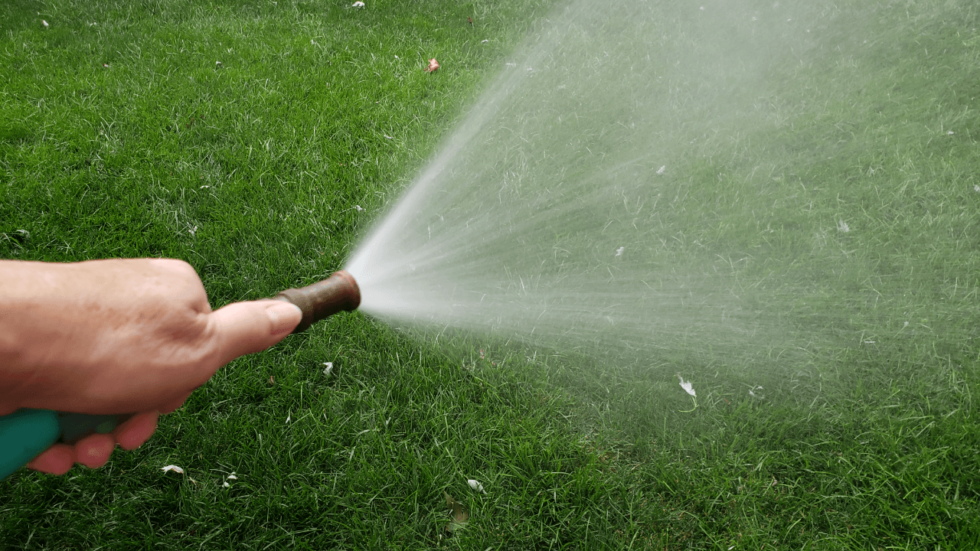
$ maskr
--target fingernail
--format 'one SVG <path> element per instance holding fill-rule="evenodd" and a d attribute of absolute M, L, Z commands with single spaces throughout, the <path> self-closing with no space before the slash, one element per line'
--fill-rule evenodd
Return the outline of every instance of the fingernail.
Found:
<path fill-rule="evenodd" d="M 271 335 L 277 335 L 291 331 L 298 325 L 302 318 L 302 312 L 299 307 L 291 303 L 280 300 L 277 304 L 273 304 L 266 308 L 266 312 L 271 324 Z"/>

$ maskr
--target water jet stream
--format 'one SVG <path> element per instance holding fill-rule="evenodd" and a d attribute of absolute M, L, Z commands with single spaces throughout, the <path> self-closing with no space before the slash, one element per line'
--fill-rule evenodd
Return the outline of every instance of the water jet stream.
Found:
<path fill-rule="evenodd" d="M 684 219 L 688 186 L 712 186 L 714 175 L 690 173 L 707 157 L 739 154 L 727 142 L 752 127 L 752 106 L 761 91 L 756 83 L 773 61 L 801 43 L 795 25 L 785 24 L 762 33 L 747 2 L 720 2 L 669 8 L 658 2 L 596 2 L 575 1 L 541 23 L 541 30 L 509 62 L 412 185 L 359 245 L 345 269 L 354 275 L 363 292 L 362 311 L 390 322 L 435 327 L 453 327 L 567 349 L 648 351 L 697 343 L 737 346 L 748 339 L 769 340 L 780 332 L 774 318 L 766 320 L 746 305 L 738 267 L 719 260 L 711 245 L 686 236 L 694 219 Z"/>

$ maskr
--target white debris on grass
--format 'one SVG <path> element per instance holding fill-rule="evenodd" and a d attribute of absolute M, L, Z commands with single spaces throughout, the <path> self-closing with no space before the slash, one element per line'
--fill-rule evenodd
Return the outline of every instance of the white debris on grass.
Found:
<path fill-rule="evenodd" d="M 223 484 L 224 489 L 225 488 L 229 488 L 230 486 L 230 485 L 226 480 Z"/>
<path fill-rule="evenodd" d="M 325 367 L 323 371 L 324 375 L 328 376 L 328 377 L 332 374 L 333 364 L 332 362 L 324 362 L 323 364 Z"/>
<path fill-rule="evenodd" d="M 180 474 L 184 474 L 184 470 L 180 467 L 175 465 L 167 465 L 162 468 L 162 471 L 166 473 L 167 472 L 172 471 L 176 472 Z"/>
<path fill-rule="evenodd" d="M 617 257 L 623 256 L 622 255 L 625 250 L 625 247 L 620 247 L 616 250 L 615 255 Z"/>
<path fill-rule="evenodd" d="M 353 7 L 358 9 L 363 8 L 365 7 L 365 3 L 362 1 L 357 1 L 353 3 Z"/>
<path fill-rule="evenodd" d="M 980 185 L 975 185 L 974 187 L 974 191 L 979 192 L 980 192 Z"/>
<path fill-rule="evenodd" d="M 235 472 L 233 472 L 227 476 L 226 479 L 229 480 L 237 480 L 238 478 Z"/>
<path fill-rule="evenodd" d="M 285 422 L 287 425 L 290 422 L 291 418 L 291 414 L 287 414 L 287 418 Z"/>
<path fill-rule="evenodd" d="M 691 382 L 684 380 L 678 373 L 678 377 L 680 380 L 680 385 L 687 393 L 693 397 L 696 397 L 696 393 Z"/>
<path fill-rule="evenodd" d="M 366 210 L 359 205 L 355 205 L 354 208 L 356 211 L 361 212 L 365 211 Z"/>
<path fill-rule="evenodd" d="M 482 484 L 476 480 L 470 478 L 467 482 L 470 488 L 481 493 L 486 494 Z"/>
<path fill-rule="evenodd" d="M 48 26 L 49 28 L 49 23 L 45 20 L 42 19 L 42 25 L 47 28 Z"/>
<path fill-rule="evenodd" d="M 660 167 L 656 172 L 657 175 L 661 175 L 665 173 L 666 166 L 664 165 Z"/>
<path fill-rule="evenodd" d="M 838 223 L 837 230 L 843 233 L 846 233 L 850 231 L 849 225 L 845 222 L 843 220 L 839 220 Z"/>
<path fill-rule="evenodd" d="M 764 397 L 761 393 L 762 389 L 764 388 L 760 386 L 756 386 L 754 387 L 748 391 L 750 396 L 757 399 L 764 399 Z"/>

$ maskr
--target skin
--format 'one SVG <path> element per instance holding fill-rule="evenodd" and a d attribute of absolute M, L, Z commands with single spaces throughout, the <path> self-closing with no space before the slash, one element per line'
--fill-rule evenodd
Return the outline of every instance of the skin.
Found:
<path fill-rule="evenodd" d="M 302 319 L 299 308 L 287 302 L 267 300 L 233 303 L 212 312 L 200 279 L 189 263 L 168 259 L 114 259 L 65 264 L 0 260 L 0 416 L 26 407 L 102 415 L 139 412 L 109 434 L 93 434 L 72 445 L 56 444 L 33 460 L 27 467 L 52 474 L 65 474 L 76 462 L 92 469 L 104 465 L 117 445 L 131 451 L 146 442 L 156 429 L 158 416 L 178 409 L 195 389 L 205 383 L 218 369 L 235 358 L 271 347 L 290 333 Z"/>

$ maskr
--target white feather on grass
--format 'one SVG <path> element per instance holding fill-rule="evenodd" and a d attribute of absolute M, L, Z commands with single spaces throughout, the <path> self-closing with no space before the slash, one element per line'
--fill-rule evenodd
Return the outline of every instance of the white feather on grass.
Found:
<path fill-rule="evenodd" d="M 678 377 L 680 380 L 680 385 L 687 393 L 693 397 L 696 397 L 696 393 L 691 382 L 684 380 L 678 373 Z"/>

